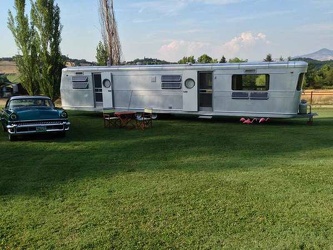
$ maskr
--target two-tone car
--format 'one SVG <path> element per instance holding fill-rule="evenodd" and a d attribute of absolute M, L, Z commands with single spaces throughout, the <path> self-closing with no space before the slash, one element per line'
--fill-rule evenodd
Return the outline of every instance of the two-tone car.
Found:
<path fill-rule="evenodd" d="M 1 122 L 4 131 L 8 133 L 9 140 L 14 140 L 17 136 L 21 135 L 41 133 L 57 133 L 62 136 L 69 130 L 70 124 L 67 113 L 64 109 L 56 107 L 50 98 L 45 96 L 13 96 L 8 99 L 4 108 L 1 113 Z"/>

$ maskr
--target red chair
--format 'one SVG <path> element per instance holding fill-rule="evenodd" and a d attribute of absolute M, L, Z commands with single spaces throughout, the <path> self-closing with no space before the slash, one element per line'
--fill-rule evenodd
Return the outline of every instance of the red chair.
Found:
<path fill-rule="evenodd" d="M 119 128 L 120 126 L 120 119 L 117 117 L 112 114 L 114 113 L 103 113 L 104 127 L 105 128 L 112 128 L 110 127 Z"/>

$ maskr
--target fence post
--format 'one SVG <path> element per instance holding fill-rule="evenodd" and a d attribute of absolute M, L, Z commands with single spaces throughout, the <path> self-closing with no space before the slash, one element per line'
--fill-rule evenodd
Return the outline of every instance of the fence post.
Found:
<path fill-rule="evenodd" d="M 310 104 L 311 105 L 312 105 L 313 97 L 313 91 L 311 91 Z"/>

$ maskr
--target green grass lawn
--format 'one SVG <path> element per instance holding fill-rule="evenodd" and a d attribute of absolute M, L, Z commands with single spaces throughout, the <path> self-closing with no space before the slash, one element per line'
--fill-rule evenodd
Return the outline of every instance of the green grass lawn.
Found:
<path fill-rule="evenodd" d="M 151 130 L 104 129 L 101 114 L 83 112 L 69 112 L 72 126 L 66 138 L 42 137 L 30 137 L 14 142 L 9 142 L 5 133 L 0 133 L 1 164 L 0 169 L 0 249 L 227 249 L 333 249 L 333 109 L 315 109 L 319 114 L 312 126 L 308 126 L 305 119 L 273 120 L 266 124 L 244 125 L 236 119 L 199 120 L 180 117 L 176 119 L 160 119 L 155 121 Z"/>

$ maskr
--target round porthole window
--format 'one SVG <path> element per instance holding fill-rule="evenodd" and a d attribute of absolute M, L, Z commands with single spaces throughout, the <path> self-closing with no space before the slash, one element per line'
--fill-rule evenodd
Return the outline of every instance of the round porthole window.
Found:
<path fill-rule="evenodd" d="M 109 88 L 111 85 L 111 81 L 108 79 L 104 79 L 103 81 L 103 85 L 105 88 Z"/>
<path fill-rule="evenodd" d="M 186 88 L 190 89 L 194 87 L 195 85 L 195 81 L 193 79 L 189 78 L 187 80 L 186 78 L 185 84 Z"/>

